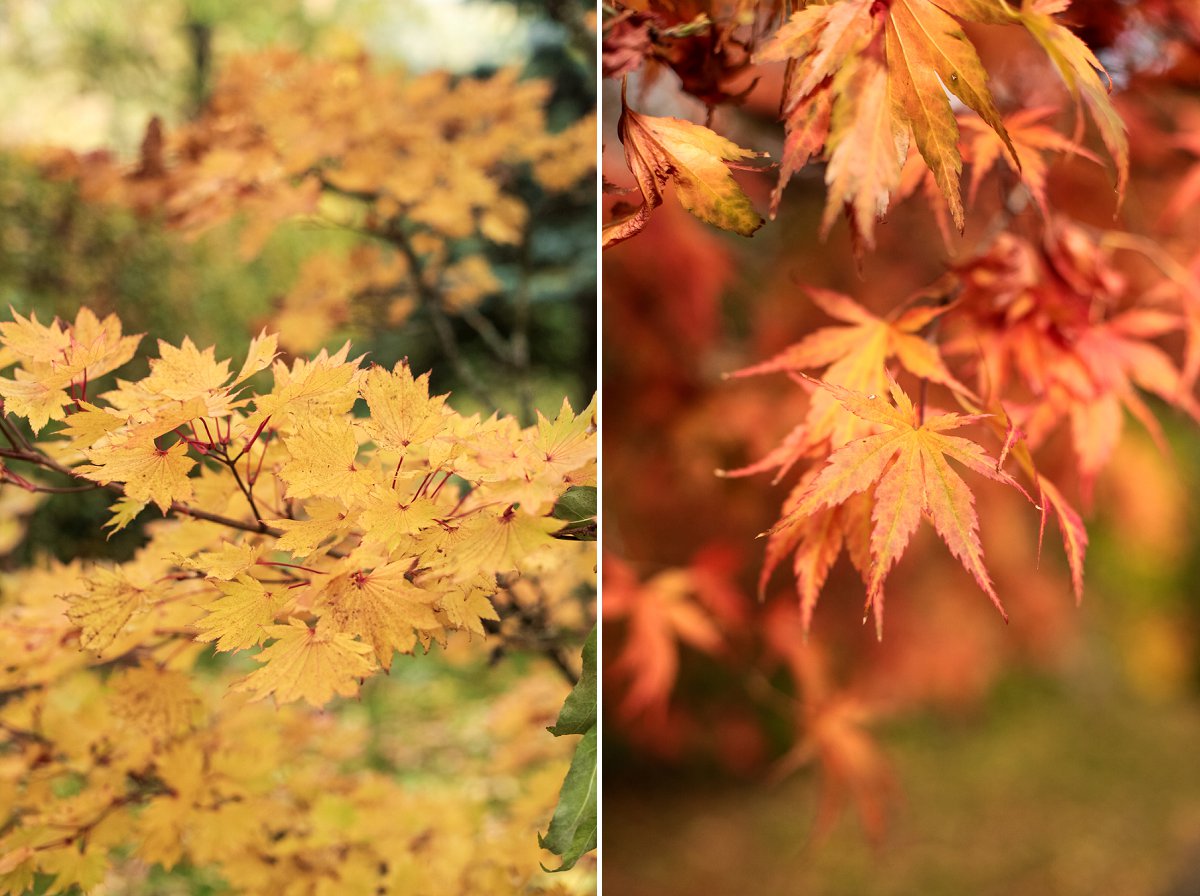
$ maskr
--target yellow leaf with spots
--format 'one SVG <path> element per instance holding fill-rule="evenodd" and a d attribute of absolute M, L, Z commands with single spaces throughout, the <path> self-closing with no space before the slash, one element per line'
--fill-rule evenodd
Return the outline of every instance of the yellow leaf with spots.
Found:
<path fill-rule="evenodd" d="M 434 524 L 439 515 L 438 506 L 428 497 L 413 497 L 407 494 L 376 486 L 369 498 L 360 519 L 364 532 L 364 544 L 381 544 L 393 551 L 407 538 Z"/>
<path fill-rule="evenodd" d="M 520 569 L 527 557 L 540 548 L 555 541 L 549 534 L 561 528 L 561 520 L 530 515 L 511 506 L 499 514 L 484 509 L 469 516 L 445 546 L 446 558 L 435 568 L 440 572 L 445 572 L 458 581 L 463 581 L 479 573 L 502 573 Z"/>
<path fill-rule="evenodd" d="M 372 485 L 368 474 L 356 465 L 358 442 L 352 423 L 347 418 L 315 418 L 306 420 L 297 427 L 295 434 L 284 440 L 291 458 L 281 469 L 279 475 L 287 484 L 287 496 L 291 498 L 336 495 L 349 499 L 363 494 Z"/>

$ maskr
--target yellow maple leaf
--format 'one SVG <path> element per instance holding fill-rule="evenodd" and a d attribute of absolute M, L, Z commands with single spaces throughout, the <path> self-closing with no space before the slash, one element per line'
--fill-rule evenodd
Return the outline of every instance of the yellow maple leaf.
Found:
<path fill-rule="evenodd" d="M 256 701 L 273 695 L 279 704 L 303 700 L 316 707 L 321 707 L 336 695 L 351 696 L 357 693 L 362 679 L 374 672 L 376 665 L 371 657 L 372 647 L 334 629 L 331 624 L 323 620 L 313 627 L 298 619 L 291 618 L 286 625 L 273 625 L 266 628 L 267 635 L 275 640 L 254 658 L 264 666 L 232 685 L 231 690 L 249 692 Z"/>
<path fill-rule="evenodd" d="M 231 580 L 243 573 L 256 564 L 265 549 L 263 544 L 232 544 L 226 543 L 219 550 L 201 552 L 192 557 L 176 556 L 177 565 L 184 569 L 200 570 L 209 578 L 224 580 Z"/>
<path fill-rule="evenodd" d="M 219 581 L 214 583 L 223 596 L 203 606 L 208 613 L 195 624 L 200 630 L 195 637 L 197 641 L 208 642 L 217 641 L 216 650 L 223 651 L 245 649 L 263 642 L 267 637 L 267 626 L 271 625 L 283 602 L 279 596 L 267 591 L 261 582 L 246 575 L 239 575 L 236 581 Z"/>
<path fill-rule="evenodd" d="M 292 436 L 285 438 L 285 444 L 292 458 L 281 468 L 279 475 L 287 484 L 286 494 L 290 498 L 336 495 L 350 498 L 363 494 L 371 485 L 370 474 L 357 466 L 358 442 L 352 423 L 347 418 L 313 418 L 301 422 Z"/>
<path fill-rule="evenodd" d="M 406 537 L 412 535 L 433 524 L 439 513 L 437 505 L 429 497 L 416 497 L 377 485 L 372 491 L 360 518 L 364 533 L 364 543 L 375 543 L 385 545 L 389 551 L 396 549 Z"/>
<path fill-rule="evenodd" d="M 247 352 L 247 357 L 241 369 L 233 381 L 232 385 L 240 384 L 251 376 L 269 366 L 277 356 L 278 338 L 277 334 L 267 334 L 265 328 L 251 342 Z"/>
<path fill-rule="evenodd" d="M 76 319 L 69 332 L 70 342 L 63 354 L 63 360 L 76 380 L 93 380 L 122 366 L 132 358 L 143 336 L 139 335 L 123 336 L 120 320 L 115 314 L 110 314 L 101 321 L 88 307 L 82 306 L 77 314 Z"/>
<path fill-rule="evenodd" d="M 187 456 L 187 445 L 180 441 L 166 449 L 160 449 L 151 442 L 124 445 L 89 454 L 96 463 L 75 468 L 78 474 L 105 485 L 114 482 L 124 483 L 125 496 L 136 501 L 153 501 L 164 514 L 174 501 L 185 502 L 192 497 L 192 485 L 187 473 L 197 464 L 195 460 Z"/>
<path fill-rule="evenodd" d="M 175 347 L 162 340 L 158 342 L 160 358 L 149 360 L 150 374 L 141 382 L 144 388 L 163 397 L 184 401 L 208 391 L 220 389 L 230 378 L 229 360 L 218 362 L 215 358 L 215 348 L 211 346 L 201 352 L 189 338 L 185 336 L 180 346 Z"/>
<path fill-rule="evenodd" d="M 429 373 L 414 377 L 406 361 L 401 361 L 389 372 L 381 367 L 372 367 L 365 376 L 362 387 L 362 394 L 370 409 L 370 419 L 365 425 L 368 433 L 379 445 L 403 450 L 412 444 L 425 442 L 441 433 L 444 428 L 444 408 L 446 395 L 429 397 Z"/>
<path fill-rule="evenodd" d="M 49 325 L 43 325 L 38 322 L 36 312 L 32 312 L 29 318 L 24 318 L 12 308 L 13 321 L 0 323 L 0 342 L 23 362 L 40 363 L 49 363 L 60 359 L 70 343 L 70 337 L 56 317 Z"/>
<path fill-rule="evenodd" d="M 63 420 L 66 416 L 64 407 L 72 401 L 65 390 L 72 380 L 69 372 L 61 371 L 51 374 L 44 372 L 32 372 L 19 368 L 14 371 L 14 379 L 0 378 L 0 395 L 4 400 L 5 410 L 27 419 L 34 434 L 38 433 L 51 420 Z"/>
<path fill-rule="evenodd" d="M 324 348 L 311 360 L 297 359 L 290 369 L 282 362 L 277 360 L 272 367 L 275 382 L 271 392 L 255 399 L 256 412 L 245 422 L 252 431 L 267 416 L 272 416 L 273 426 L 290 425 L 315 415 L 340 415 L 350 411 L 358 397 L 359 383 L 363 373 L 358 366 L 359 359 L 347 361 L 350 345 L 347 341 L 337 353 L 329 354 Z"/>
<path fill-rule="evenodd" d="M 468 517 L 446 545 L 446 556 L 441 563 L 435 565 L 436 571 L 448 573 L 453 579 L 462 581 L 482 571 L 490 574 L 519 570 L 524 560 L 537 549 L 554 541 L 550 534 L 563 526 L 560 520 L 530 515 L 512 506 L 497 514 L 490 509 L 481 510 Z"/>
<path fill-rule="evenodd" d="M 145 609 L 149 596 L 144 582 L 132 581 L 124 569 L 98 567 L 85 583 L 87 590 L 63 595 L 68 604 L 67 615 L 71 622 L 80 628 L 80 644 L 85 648 L 101 652 L 111 645 L 135 613 Z"/>
<path fill-rule="evenodd" d="M 499 621 L 499 616 L 494 607 L 487 592 L 479 588 L 466 588 L 441 595 L 437 608 L 445 615 L 448 627 L 466 630 L 479 635 L 485 635 L 482 620 Z"/>
<path fill-rule="evenodd" d="M 388 563 L 371 570 L 357 570 L 334 577 L 320 596 L 320 608 L 340 631 L 359 636 L 373 647 L 377 660 L 385 670 L 389 669 L 394 651 L 412 652 L 417 640 L 416 632 L 432 632 L 442 627 L 432 608 L 441 595 L 415 586 L 407 577 L 409 563 Z"/>
<path fill-rule="evenodd" d="M 348 531 L 355 521 L 355 514 L 349 512 L 341 500 L 334 498 L 316 498 L 304 503 L 304 511 L 308 518 L 303 520 L 285 519 L 267 520 L 270 525 L 281 530 L 284 534 L 276 542 L 276 549 L 289 552 L 294 556 L 303 558 L 314 552 L 320 543 L 340 530 Z"/>
<path fill-rule="evenodd" d="M 65 426 L 59 433 L 69 438 L 72 447 L 82 448 L 92 446 L 103 437 L 125 425 L 126 418 L 113 410 L 82 401 L 79 405 L 79 409 L 68 418 Z"/>
<path fill-rule="evenodd" d="M 534 447 L 538 456 L 539 465 L 544 462 L 545 476 L 557 478 L 584 465 L 596 457 L 596 399 L 594 395 L 592 401 L 577 415 L 573 413 L 569 400 L 565 398 L 554 422 L 550 422 L 539 411 Z"/>
<path fill-rule="evenodd" d="M 137 668 L 121 670 L 113 675 L 109 682 L 112 710 L 117 717 L 133 725 L 146 737 L 160 743 L 187 732 L 199 721 L 203 704 L 192 688 L 190 676 L 184 672 L 161 669 L 148 661 Z"/>

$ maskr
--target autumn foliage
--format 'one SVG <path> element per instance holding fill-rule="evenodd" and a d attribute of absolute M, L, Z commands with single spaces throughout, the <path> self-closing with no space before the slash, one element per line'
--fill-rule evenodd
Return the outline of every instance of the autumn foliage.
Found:
<path fill-rule="evenodd" d="M 1130 416 L 1165 450 L 1163 419 L 1200 421 L 1194 386 L 1200 369 L 1200 289 L 1185 199 L 1153 218 L 1163 166 L 1185 174 L 1200 31 L 1189 4 L 1090 4 L 1033 0 L 842 0 L 802 3 L 647 2 L 618 3 L 605 23 L 604 62 L 616 115 L 607 123 L 605 300 L 615 337 L 606 343 L 608 397 L 628 409 L 628 422 L 609 421 L 605 469 L 618 480 L 673 483 L 653 494 L 608 493 L 606 582 L 618 581 L 620 599 L 607 605 L 616 742 L 659 757 L 710 756 L 745 771 L 775 757 L 782 772 L 816 761 L 825 775 L 824 822 L 850 797 L 872 833 L 881 832 L 890 785 L 884 759 L 865 732 L 869 721 L 924 702 L 959 705 L 978 698 L 1004 662 L 1047 658 L 1073 631 L 1073 605 L 1085 597 L 1089 518 L 1105 477 L 1137 475 L 1113 467 Z M 726 687 L 688 691 L 685 656 L 711 684 L 714 665 L 727 671 Z M 745 479 L 757 473 L 788 485 L 782 501 Z M 1154 63 L 1128 49 L 1147 34 L 1161 52 Z M 786 743 L 770 735 L 781 712 L 792 726 Z M 1162 104 L 1154 117 L 1137 101 L 1151 92 Z M 972 590 L 993 605 L 991 621 L 980 616 Z M 791 595 L 778 593 L 781 566 L 790 571 Z M 856 623 L 870 619 L 876 646 L 864 640 Z M 751 239 L 734 245 L 707 224 Z M 1194 199 L 1194 171 L 1182 181 Z"/>
<path fill-rule="evenodd" d="M 531 209 L 521 190 L 531 181 L 543 201 L 575 191 L 589 197 L 594 166 L 595 123 L 589 115 L 556 132 L 547 127 L 545 107 L 552 85 L 507 69 L 487 78 L 454 78 L 441 71 L 414 78 L 362 57 L 317 61 L 283 50 L 233 59 L 200 117 L 173 129 L 154 119 L 143 139 L 139 163 L 131 168 L 108 155 L 57 153 L 42 161 L 49 173 L 78 182 L 84 198 L 122 205 L 163 219 L 168 226 L 193 238 L 235 217 L 240 223 L 240 254 L 253 258 L 283 222 L 307 218 L 357 238 L 353 243 L 309 256 L 295 286 L 283 298 L 274 321 L 285 346 L 294 351 L 315 351 L 338 329 L 367 327 L 382 321 L 397 327 L 419 310 L 436 318 L 477 314 L 480 303 L 504 289 L 482 246 L 521 247 L 531 228 Z"/>
<path fill-rule="evenodd" d="M 345 345 L 317 351 L 334 327 L 400 325 L 415 308 L 441 323 L 502 290 L 479 245 L 523 243 L 529 214 L 517 191 L 585 189 L 593 160 L 590 120 L 551 134 L 542 109 L 550 85 L 505 71 L 488 80 L 378 72 L 366 58 L 323 63 L 283 51 L 233 64 L 201 115 L 173 129 L 153 121 L 132 166 L 110 155 L 43 151 L 42 168 L 78 185 L 85 201 L 128 208 L 190 236 L 235 220 L 248 258 L 283 221 L 302 219 L 358 235 L 352 251 L 311 257 L 276 320 L 231 361 L 185 337 L 176 345 L 125 332 L 118 314 L 83 309 L 67 320 L 13 312 L 0 326 L 0 478 L 28 500 L 99 490 L 112 498 L 104 529 L 139 533 L 138 549 L 126 562 L 35 554 L 34 564 L 4 570 L 0 610 L 0 894 L 59 893 L 138 885 L 173 870 L 188 884 L 267 894 L 556 891 L 539 866 L 568 869 L 595 845 L 595 673 L 593 654 L 579 655 L 595 613 L 596 408 L 559 399 L 551 415 L 463 414 L 406 360 L 379 365 Z M 417 682 L 410 693 L 381 686 L 388 674 Z M 491 707 L 470 703 L 484 687 L 497 696 Z"/>

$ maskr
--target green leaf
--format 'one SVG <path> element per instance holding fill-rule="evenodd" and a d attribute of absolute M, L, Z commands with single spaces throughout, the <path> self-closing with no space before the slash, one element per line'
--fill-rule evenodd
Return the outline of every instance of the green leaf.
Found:
<path fill-rule="evenodd" d="M 588 730 L 595 727 L 597 716 L 597 696 L 596 629 L 593 628 L 583 648 L 581 677 L 565 701 L 555 726 L 546 729 L 555 736 L 578 734 L 586 734 Z"/>
<path fill-rule="evenodd" d="M 560 798 L 547 834 L 539 837 L 539 845 L 562 857 L 562 863 L 558 869 L 542 869 L 553 872 L 566 871 L 573 867 L 582 855 L 596 847 L 597 839 L 597 730 L 593 727 L 584 736 L 577 748 L 560 793 Z"/>
<path fill-rule="evenodd" d="M 539 835 L 539 845 L 561 857 L 563 862 L 555 871 L 565 871 L 573 867 L 581 856 L 596 847 L 598 790 L 597 781 L 597 695 L 596 632 L 594 627 L 583 649 L 581 677 L 565 702 L 555 726 L 547 729 L 554 735 L 583 734 L 560 792 L 559 800 L 546 835 Z"/>
<path fill-rule="evenodd" d="M 567 525 L 553 535 L 558 538 L 592 541 L 596 538 L 597 496 L 597 488 L 592 486 L 573 486 L 564 493 L 556 503 L 551 515 L 555 518 L 565 521 Z"/>

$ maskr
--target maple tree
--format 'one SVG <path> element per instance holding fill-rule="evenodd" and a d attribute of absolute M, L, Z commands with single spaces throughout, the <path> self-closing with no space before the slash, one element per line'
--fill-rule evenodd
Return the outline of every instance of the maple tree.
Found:
<path fill-rule="evenodd" d="M 296 220 L 316 223 L 340 238 L 309 254 L 272 317 L 283 346 L 296 353 L 315 350 L 337 334 L 362 335 L 381 321 L 393 328 L 423 320 L 464 385 L 488 405 L 496 404 L 488 378 L 462 348 L 456 324 L 463 324 L 503 375 L 515 381 L 528 418 L 531 360 L 528 334 L 532 303 L 562 294 L 591 293 L 591 265 L 553 258 L 571 270 L 566 288 L 538 275 L 536 252 L 546 252 L 539 218 L 590 203 L 595 141 L 595 116 L 584 114 L 553 130 L 547 123 L 551 84 L 506 68 L 486 78 L 453 78 L 444 71 L 413 77 L 377 64 L 365 55 L 319 61 L 287 49 L 234 57 L 225 68 L 200 116 L 173 128 L 154 118 L 146 130 L 138 164 L 131 167 L 112 154 L 60 152 L 41 156 L 40 164 L 49 175 L 74 182 L 85 200 L 128 207 L 194 239 L 236 219 L 241 258 L 253 260 L 281 227 Z M 513 295 L 511 311 L 499 318 L 484 307 L 504 294 Z"/>
<path fill-rule="evenodd" d="M 920 704 L 977 700 L 1004 665 L 1073 626 L 1071 614 L 1085 595 L 1089 519 L 1106 510 L 1097 494 L 1138 473 L 1116 464 L 1129 415 L 1165 450 L 1164 419 L 1199 421 L 1194 191 L 1185 163 L 1200 33 L 1189 3 L 1074 4 L 1061 0 L 836 0 L 787 3 L 630 0 L 608 6 L 601 54 L 613 113 L 606 123 L 605 220 L 606 389 L 625 413 L 605 431 L 606 476 L 670 481 L 671 489 L 607 492 L 606 616 L 613 744 L 659 760 L 707 757 L 744 771 L 774 758 L 784 772 L 815 762 L 825 782 L 818 822 L 826 829 L 843 802 L 852 798 L 869 833 L 882 833 L 891 784 L 883 755 L 866 730 L 873 721 Z M 747 478 L 766 473 L 790 487 L 781 503 Z M 972 590 L 989 598 L 997 635 L 969 604 Z M 1056 525 L 1066 579 L 1047 543 Z M 1130 49 L 1141 38 L 1158 48 L 1155 61 Z M 779 567 L 789 567 L 793 585 L 781 594 Z M 873 643 L 864 643 L 856 623 L 869 621 Z M 779 714 L 792 731 L 781 743 Z"/>
<path fill-rule="evenodd" d="M 292 295 L 233 358 L 188 336 L 156 343 L 129 332 L 112 291 L 50 319 L 24 301 L 0 325 L 0 470 L 5 552 L 20 544 L 38 504 L 107 495 L 103 529 L 135 547 L 56 557 L 63 545 L 22 545 L 34 557 L 26 566 L 9 557 L 0 586 L 0 794 L 0 893 L 58 893 L 165 885 L 240 892 L 576 892 L 594 881 L 596 748 L 595 587 L 596 404 L 562 398 L 572 378 L 537 355 L 538 301 L 554 304 L 582 289 L 589 264 L 567 265 L 545 284 L 545 230 L 590 201 L 594 126 L 588 115 L 550 116 L 552 83 L 506 70 L 490 76 L 408 75 L 357 52 L 323 60 L 278 49 L 224 63 L 212 94 L 191 119 L 174 126 L 152 121 L 133 164 L 110 152 L 21 151 L 67 195 L 68 218 L 135 213 L 117 252 L 157 238 L 184 260 L 178 241 L 233 232 L 247 264 L 279 232 L 305 255 Z M 360 334 L 370 346 L 403 323 L 439 342 L 448 378 L 335 337 Z M 332 240 L 294 239 L 307 228 Z"/>

